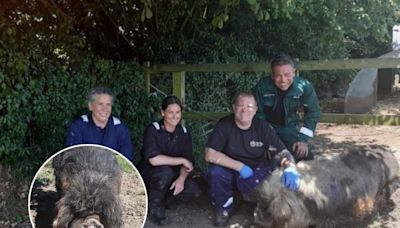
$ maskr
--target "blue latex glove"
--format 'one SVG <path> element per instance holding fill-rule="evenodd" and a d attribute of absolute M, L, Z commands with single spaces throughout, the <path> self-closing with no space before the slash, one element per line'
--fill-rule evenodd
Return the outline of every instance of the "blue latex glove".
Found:
<path fill-rule="evenodd" d="M 243 165 L 239 172 L 240 174 L 240 178 L 245 179 L 246 179 L 252 176 L 253 174 L 253 170 L 248 166 L 244 164 Z"/>
<path fill-rule="evenodd" d="M 292 191 L 296 191 L 299 189 L 300 185 L 300 176 L 295 167 L 288 167 L 286 168 L 285 168 L 281 177 L 281 183 L 288 189 Z"/>

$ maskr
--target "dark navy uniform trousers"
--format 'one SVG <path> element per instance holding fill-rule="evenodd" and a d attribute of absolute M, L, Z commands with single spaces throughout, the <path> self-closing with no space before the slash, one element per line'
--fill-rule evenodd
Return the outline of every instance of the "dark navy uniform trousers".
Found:
<path fill-rule="evenodd" d="M 273 170 L 273 166 L 269 162 L 264 162 L 256 166 L 252 167 L 254 175 L 246 179 L 242 179 L 237 171 L 223 167 L 218 165 L 210 164 L 208 168 L 206 176 L 208 183 L 209 191 L 211 198 L 212 202 L 216 208 L 217 212 L 221 212 L 225 211 L 230 212 L 233 210 L 233 194 L 235 187 L 237 188 L 242 195 L 246 198 L 246 195 L 254 194 L 253 191 L 259 184 L 271 174 Z"/>

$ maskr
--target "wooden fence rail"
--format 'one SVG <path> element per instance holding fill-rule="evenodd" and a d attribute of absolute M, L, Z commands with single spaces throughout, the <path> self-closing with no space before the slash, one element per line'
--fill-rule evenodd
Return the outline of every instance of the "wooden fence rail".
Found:
<path fill-rule="evenodd" d="M 172 92 L 184 102 L 185 100 L 185 81 L 186 73 L 201 72 L 201 73 L 222 72 L 253 72 L 258 73 L 262 72 L 269 73 L 269 66 L 266 64 L 254 63 L 256 64 L 184 64 L 152 65 L 147 64 L 145 67 L 147 90 L 150 93 L 151 78 L 151 74 L 168 73 L 172 73 L 173 85 Z M 375 68 L 381 69 L 390 68 L 400 68 L 400 58 L 369 58 L 367 59 L 343 59 L 329 60 L 301 61 L 297 62 L 297 70 L 302 71 L 331 70 L 345 70 L 352 69 Z M 357 124 L 380 125 L 400 125 L 400 115 L 379 115 L 357 114 L 344 114 L 322 113 L 320 122 L 326 122 L 344 124 Z M 223 112 L 218 113 L 212 112 L 186 112 L 183 118 L 197 120 L 214 120 L 228 114 Z"/>
<path fill-rule="evenodd" d="M 304 61 L 297 62 L 297 69 L 301 71 L 328 70 L 342 70 L 351 69 L 374 68 L 400 68 L 400 59 L 392 58 L 368 58 L 366 59 L 347 59 Z M 205 73 L 210 72 L 269 72 L 269 66 L 264 63 L 256 63 L 254 64 L 165 64 L 149 66 L 145 68 L 145 71 L 150 74 L 166 72 L 201 72 Z"/>

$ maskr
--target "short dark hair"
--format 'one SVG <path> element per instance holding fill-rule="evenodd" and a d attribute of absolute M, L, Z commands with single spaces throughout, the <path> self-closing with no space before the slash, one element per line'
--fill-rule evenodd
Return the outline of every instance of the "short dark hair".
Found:
<path fill-rule="evenodd" d="M 92 88 L 87 97 L 87 101 L 90 103 L 94 103 L 92 102 L 96 101 L 96 96 L 99 95 L 105 94 L 110 96 L 111 98 L 111 103 L 113 103 L 114 97 L 110 89 L 109 89 L 105 87 L 95 87 L 97 88 Z"/>
<path fill-rule="evenodd" d="M 180 106 L 181 110 L 182 111 L 183 111 L 183 107 L 181 101 L 176 96 L 172 95 L 169 95 L 163 99 L 161 106 L 161 110 L 165 111 L 168 107 L 168 106 L 172 104 L 176 104 Z"/>
<path fill-rule="evenodd" d="M 291 57 L 289 55 L 285 54 L 277 54 L 279 55 L 275 55 L 271 60 L 270 64 L 271 70 L 276 66 L 287 65 L 291 65 L 294 69 L 295 67 L 295 63 Z"/>
<path fill-rule="evenodd" d="M 254 98 L 254 100 L 256 100 L 255 97 L 254 93 L 251 91 L 243 90 L 245 91 L 239 91 L 235 96 L 233 101 L 233 105 L 236 105 L 238 101 L 241 97 L 247 97 Z"/>

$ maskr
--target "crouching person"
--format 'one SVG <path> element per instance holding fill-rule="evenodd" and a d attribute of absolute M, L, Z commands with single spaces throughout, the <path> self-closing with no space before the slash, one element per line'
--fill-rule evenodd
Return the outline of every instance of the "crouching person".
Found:
<path fill-rule="evenodd" d="M 168 96 L 163 101 L 161 107 L 162 120 L 150 124 L 145 130 L 143 138 L 142 159 L 138 166 L 147 188 L 149 207 L 148 217 L 155 223 L 160 226 L 169 225 L 169 220 L 166 214 L 166 207 L 176 204 L 176 198 L 186 198 L 184 199 L 196 198 L 200 196 L 200 187 L 191 179 L 190 174 L 193 170 L 194 166 L 194 158 L 192 152 L 192 139 L 191 135 L 185 127 L 180 124 L 183 106 L 177 97 L 173 96 Z"/>
<path fill-rule="evenodd" d="M 206 145 L 205 154 L 205 158 L 209 165 L 207 172 L 207 178 L 210 196 L 216 211 L 214 225 L 219 227 L 226 226 L 233 209 L 233 192 L 235 185 L 245 199 L 251 199 L 255 194 L 255 188 L 273 172 L 273 166 L 267 161 L 266 154 L 270 147 L 276 148 L 273 155 L 278 162 L 280 166 L 285 167 L 282 177 L 282 184 L 290 190 L 297 191 L 299 187 L 300 179 L 295 167 L 293 158 L 272 128 L 267 122 L 254 117 L 257 110 L 257 105 L 254 96 L 251 92 L 240 92 L 235 98 L 233 106 L 233 114 L 225 117 L 220 120 L 209 137 Z"/>

